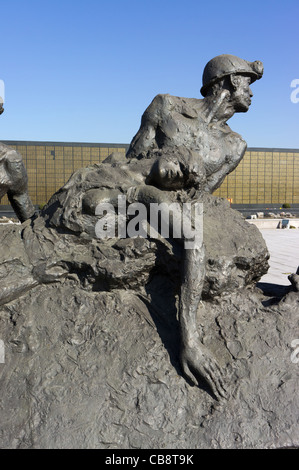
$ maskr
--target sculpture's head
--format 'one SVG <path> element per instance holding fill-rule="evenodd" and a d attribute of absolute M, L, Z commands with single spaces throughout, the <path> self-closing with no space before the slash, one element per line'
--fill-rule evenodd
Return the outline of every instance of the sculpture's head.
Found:
<path fill-rule="evenodd" d="M 263 65 L 261 61 L 249 62 L 232 55 L 224 54 L 211 59 L 206 66 L 203 73 L 203 85 L 201 89 L 201 93 L 204 97 L 217 94 L 224 89 L 229 91 L 229 100 L 234 112 L 246 112 L 251 103 L 252 92 L 249 85 L 263 76 Z"/>

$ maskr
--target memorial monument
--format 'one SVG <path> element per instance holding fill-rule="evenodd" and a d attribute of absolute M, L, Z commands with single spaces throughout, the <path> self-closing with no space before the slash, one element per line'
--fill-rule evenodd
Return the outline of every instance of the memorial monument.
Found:
<path fill-rule="evenodd" d="M 299 441 L 298 416 L 298 364 L 292 360 L 292 342 L 298 334 L 298 275 L 292 274 L 288 288 L 256 284 L 268 268 L 269 255 L 264 240 L 256 227 L 247 223 L 239 213 L 231 209 L 228 202 L 211 194 L 242 159 L 246 149 L 245 140 L 229 128 L 227 121 L 237 112 L 248 112 L 252 97 L 251 84 L 262 77 L 263 65 L 260 61 L 250 62 L 231 55 L 221 55 L 211 60 L 205 67 L 200 99 L 158 95 L 143 114 L 140 128 L 132 141 L 126 157 L 113 153 L 102 163 L 78 170 L 50 200 L 39 216 L 31 217 L 20 226 L 6 227 L 1 231 L 0 275 L 2 287 L 0 298 L 0 333 L 6 349 L 5 363 L 0 365 L 1 406 L 4 418 L 0 446 L 15 448 L 264 448 L 297 447 Z M 202 207 L 202 235 L 196 244 L 185 246 L 192 239 L 177 227 L 175 210 L 172 219 L 172 236 L 137 236 L 121 235 L 122 227 L 132 225 L 132 206 L 149 208 L 160 203 L 162 224 L 165 214 L 163 210 L 173 203 L 178 210 L 185 205 Z M 96 226 L 106 216 L 98 210 L 103 205 L 117 215 L 110 227 L 118 229 L 105 238 L 99 237 Z M 144 220 L 138 219 L 139 233 L 151 234 L 152 221 L 148 211 Z"/>

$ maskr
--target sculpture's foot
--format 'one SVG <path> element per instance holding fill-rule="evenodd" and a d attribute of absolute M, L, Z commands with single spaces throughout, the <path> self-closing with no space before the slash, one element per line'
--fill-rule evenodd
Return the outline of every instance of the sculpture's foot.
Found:
<path fill-rule="evenodd" d="M 223 378 L 223 373 L 215 358 L 213 358 L 209 351 L 198 341 L 189 341 L 188 345 L 184 345 L 181 352 L 181 363 L 184 374 L 189 381 L 195 385 L 199 386 L 200 382 L 204 381 L 212 392 L 215 398 L 219 401 L 227 396 Z"/>

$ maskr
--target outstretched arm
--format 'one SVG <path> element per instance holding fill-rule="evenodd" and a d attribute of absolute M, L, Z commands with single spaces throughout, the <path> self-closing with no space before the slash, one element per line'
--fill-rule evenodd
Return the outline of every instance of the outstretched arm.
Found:
<path fill-rule="evenodd" d="M 223 379 L 223 373 L 216 360 L 200 341 L 200 337 L 198 329 L 197 312 L 205 306 L 200 304 L 205 274 L 205 252 L 204 245 L 199 243 L 194 249 L 185 249 L 184 254 L 179 313 L 179 320 L 181 336 L 181 344 L 180 357 L 183 371 L 185 376 L 193 384 L 198 385 L 204 381 L 218 400 L 226 396 L 226 392 Z"/>

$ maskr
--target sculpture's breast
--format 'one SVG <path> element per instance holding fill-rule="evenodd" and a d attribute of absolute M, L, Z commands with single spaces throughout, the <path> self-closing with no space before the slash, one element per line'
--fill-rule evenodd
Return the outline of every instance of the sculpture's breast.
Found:
<path fill-rule="evenodd" d="M 245 152 L 247 145 L 240 135 L 232 131 L 228 128 L 224 130 L 217 128 L 212 128 L 210 127 L 203 137 L 203 152 L 202 156 L 206 168 L 207 174 L 211 174 L 220 169 L 225 164 L 230 164 L 235 168 L 235 164 L 241 160 Z"/>
<path fill-rule="evenodd" d="M 160 148 L 169 147 L 183 146 L 196 153 L 203 160 L 207 173 L 211 174 L 217 171 L 226 163 L 232 163 L 232 166 L 242 158 L 246 149 L 246 143 L 239 134 L 232 131 L 227 124 L 221 126 L 217 123 L 212 123 L 208 124 L 205 117 L 206 113 L 203 109 L 203 100 L 174 97 L 166 94 L 163 98 L 163 105 L 157 132 L 157 143 Z"/>
<path fill-rule="evenodd" d="M 207 175 L 209 175 L 219 170 L 225 164 L 230 164 L 235 168 L 235 164 L 241 160 L 246 150 L 246 143 L 239 134 L 232 132 L 228 125 L 223 128 L 209 125 L 202 120 L 200 116 L 196 118 L 190 118 L 180 115 L 173 114 L 164 124 L 164 140 L 163 145 L 170 146 L 183 146 L 198 154 L 198 158 L 203 160 Z"/>

